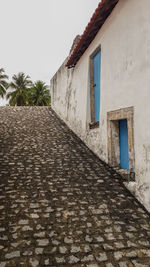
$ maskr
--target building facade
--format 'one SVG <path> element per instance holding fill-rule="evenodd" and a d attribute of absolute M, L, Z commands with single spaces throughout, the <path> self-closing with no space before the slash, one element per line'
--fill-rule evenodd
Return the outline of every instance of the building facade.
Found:
<path fill-rule="evenodd" d="M 51 80 L 51 85 L 52 107 L 55 111 L 67 124 L 86 144 L 95 153 L 104 161 L 121 172 L 127 175 L 127 185 L 148 210 L 150 210 L 150 103 L 150 14 L 150 0 L 103 0 L 99 5 L 92 17 L 90 22 L 71 53 Z"/>

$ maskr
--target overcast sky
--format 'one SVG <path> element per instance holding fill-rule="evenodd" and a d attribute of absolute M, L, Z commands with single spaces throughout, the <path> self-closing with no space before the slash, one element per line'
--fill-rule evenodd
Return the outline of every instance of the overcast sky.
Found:
<path fill-rule="evenodd" d="M 77 34 L 82 34 L 96 8 L 101 0 L 0 0 L 0 22 L 1 28 L 0 57 L 0 68 L 3 67 L 11 79 L 12 75 L 21 71 L 30 76 L 33 81 L 42 80 L 48 84 L 50 83 L 50 79 L 55 73 L 68 55 L 74 39 Z"/>

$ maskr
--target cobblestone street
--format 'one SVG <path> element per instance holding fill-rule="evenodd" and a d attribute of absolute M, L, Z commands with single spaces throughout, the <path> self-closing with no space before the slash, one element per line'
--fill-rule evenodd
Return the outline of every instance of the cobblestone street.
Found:
<path fill-rule="evenodd" d="M 14 108 L 1 106 L 0 111 L 0 267 L 27 266 L 79 266 L 96 267 L 100 266 L 113 267 L 150 266 L 150 216 L 127 190 L 122 184 L 120 176 L 98 159 L 56 116 L 49 107 L 22 107 Z"/>

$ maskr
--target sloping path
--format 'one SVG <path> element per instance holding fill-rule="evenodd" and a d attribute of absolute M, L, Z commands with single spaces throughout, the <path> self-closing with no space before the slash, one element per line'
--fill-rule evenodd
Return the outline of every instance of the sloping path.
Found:
<path fill-rule="evenodd" d="M 0 267 L 7 266 L 62 266 L 81 266 L 94 267 L 101 266 L 111 267 L 116 266 L 120 267 L 133 266 L 150 266 L 150 217 L 135 199 L 124 187 L 120 181 L 120 177 L 107 166 L 100 161 L 55 115 L 48 107 L 28 107 L 20 108 L 0 107 L 0 114 Z"/>

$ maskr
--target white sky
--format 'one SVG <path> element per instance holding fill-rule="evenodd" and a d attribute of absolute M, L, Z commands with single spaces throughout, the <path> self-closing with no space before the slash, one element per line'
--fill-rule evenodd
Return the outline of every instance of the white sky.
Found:
<path fill-rule="evenodd" d="M 30 75 L 33 82 L 40 79 L 49 84 L 51 76 L 52 77 L 68 55 L 74 39 L 77 34 L 82 34 L 96 8 L 101 0 L 0 0 L 0 23 L 1 27 L 0 58 L 0 68 L 3 67 L 11 79 L 12 75 L 22 71 L 27 75 Z"/>

